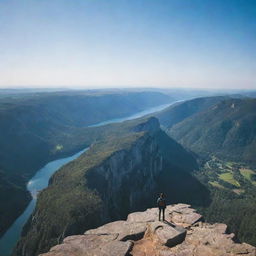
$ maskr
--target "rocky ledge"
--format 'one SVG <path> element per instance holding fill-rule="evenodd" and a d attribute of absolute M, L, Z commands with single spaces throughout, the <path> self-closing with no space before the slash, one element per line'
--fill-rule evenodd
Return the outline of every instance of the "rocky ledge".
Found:
<path fill-rule="evenodd" d="M 71 236 L 64 239 L 63 243 L 54 247 L 47 253 L 40 256 L 120 256 L 215 256 L 232 256 L 239 255 L 256 256 L 256 248 L 248 244 L 244 243 L 240 244 L 233 241 L 234 234 L 227 234 L 227 226 L 224 224 L 212 224 L 204 223 L 202 216 L 189 206 L 185 204 L 167 205 L 166 212 L 166 221 L 162 222 L 158 221 L 158 208 L 149 209 L 144 212 L 136 212 L 129 215 L 126 221 L 118 221 L 107 224 L 96 229 L 86 231 L 84 235 Z"/>

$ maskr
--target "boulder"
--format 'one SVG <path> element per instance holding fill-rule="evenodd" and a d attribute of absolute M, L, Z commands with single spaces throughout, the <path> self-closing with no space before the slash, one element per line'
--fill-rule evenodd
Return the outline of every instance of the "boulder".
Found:
<path fill-rule="evenodd" d="M 190 205 L 184 204 L 176 204 L 178 205 L 173 205 L 167 206 L 166 212 L 168 215 L 169 220 L 176 225 L 177 225 L 181 226 L 185 228 L 189 227 L 197 222 L 198 222 L 204 219 L 203 218 L 202 215 L 198 214 L 195 209 L 190 208 Z"/>
<path fill-rule="evenodd" d="M 168 247 L 172 247 L 183 242 L 186 236 L 186 229 L 185 229 L 181 227 L 176 227 L 167 222 L 161 222 L 157 221 L 159 222 L 154 222 L 149 224 L 149 228 L 150 232 L 156 236 L 156 238 L 161 245 L 164 245 Z"/>

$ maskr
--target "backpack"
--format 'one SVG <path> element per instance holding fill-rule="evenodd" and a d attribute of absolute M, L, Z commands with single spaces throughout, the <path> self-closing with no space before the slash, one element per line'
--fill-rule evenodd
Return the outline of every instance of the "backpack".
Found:
<path fill-rule="evenodd" d="M 166 205 L 165 204 L 165 200 L 164 199 L 160 199 L 158 204 L 160 208 L 161 207 L 165 207 Z"/>

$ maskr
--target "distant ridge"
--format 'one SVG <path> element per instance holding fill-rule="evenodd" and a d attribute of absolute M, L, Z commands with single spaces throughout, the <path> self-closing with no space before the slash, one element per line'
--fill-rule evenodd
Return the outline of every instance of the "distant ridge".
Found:
<path fill-rule="evenodd" d="M 162 125 L 166 128 L 170 128 L 174 125 L 186 119 L 187 118 L 207 109 L 212 106 L 223 100 L 229 99 L 231 97 L 227 96 L 215 96 L 213 97 L 203 97 L 185 101 L 183 101 L 171 106 L 160 112 L 155 115 L 159 120 L 161 124 Z"/>

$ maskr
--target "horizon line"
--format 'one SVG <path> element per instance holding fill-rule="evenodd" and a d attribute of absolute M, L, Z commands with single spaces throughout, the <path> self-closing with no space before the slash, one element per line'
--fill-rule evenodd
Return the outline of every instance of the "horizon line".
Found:
<path fill-rule="evenodd" d="M 205 90 L 236 91 L 252 91 L 256 90 L 256 88 L 234 88 L 212 87 L 199 87 L 173 86 L 153 87 L 155 86 L 139 86 L 141 85 L 135 86 L 121 86 L 117 87 L 113 86 L 106 87 L 102 86 L 103 87 L 97 86 L 84 86 L 76 85 L 78 86 L 70 85 L 57 85 L 53 87 L 52 85 L 46 86 L 41 85 L 37 86 L 23 85 L 18 85 L 14 86 L 10 86 L 2 87 L 0 85 L 0 90 L 27 90 L 31 89 L 40 90 L 46 89 L 53 90 L 57 89 L 72 90 L 111 90 L 116 89 L 114 90 L 121 89 L 125 90 L 140 89 L 149 89 L 166 90 L 170 89 L 189 90 Z"/>

